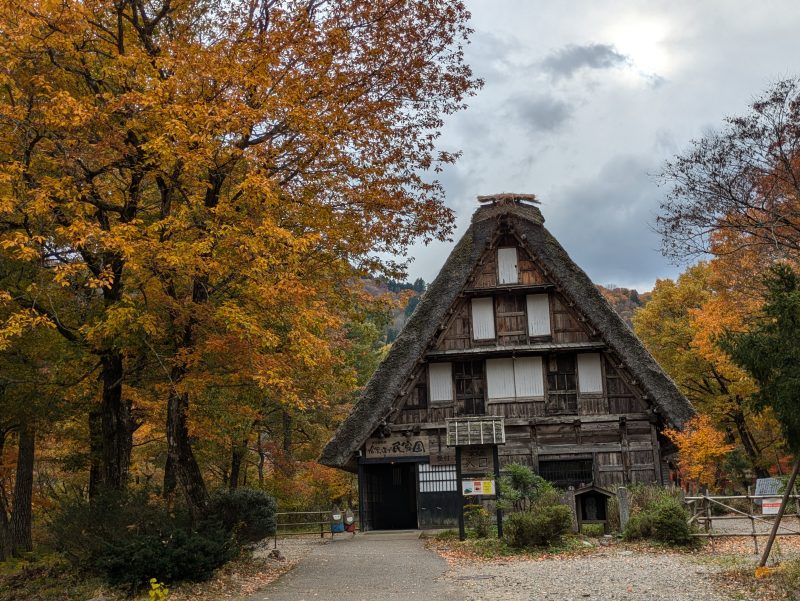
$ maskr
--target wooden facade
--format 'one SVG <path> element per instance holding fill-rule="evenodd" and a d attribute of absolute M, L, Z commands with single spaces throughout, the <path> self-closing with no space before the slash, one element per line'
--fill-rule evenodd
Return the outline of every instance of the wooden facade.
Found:
<path fill-rule="evenodd" d="M 665 458 L 674 451 L 660 433 L 667 425 L 680 427 L 681 418 L 693 411 L 636 340 L 631 349 L 608 340 L 635 340 L 608 305 L 598 306 L 599 294 L 577 294 L 581 289 L 555 270 L 552 256 L 542 256 L 550 247 L 532 244 L 529 236 L 495 208 L 494 222 L 457 291 L 453 285 L 448 303 L 440 303 L 438 322 L 427 329 L 430 334 L 413 362 L 405 366 L 405 378 L 381 393 L 387 395 L 381 419 L 382 435 L 427 441 L 425 452 L 408 451 L 387 460 L 396 467 L 395 482 L 415 481 L 415 500 L 409 501 L 420 527 L 452 525 L 455 518 L 441 507 L 455 507 L 460 489 L 453 483 L 438 484 L 434 491 L 428 484 L 432 471 L 454 478 L 453 458 L 443 446 L 445 419 L 472 416 L 502 416 L 505 426 L 505 444 L 498 446 L 500 468 L 512 462 L 526 464 L 559 486 L 593 486 L 612 489 L 619 485 L 642 482 L 664 482 L 668 476 Z M 386 526 L 377 498 L 386 494 L 369 485 L 386 462 L 370 457 L 363 443 L 357 452 L 367 527 Z M 495 204 L 519 207 L 519 201 L 499 201 Z M 644 382 L 636 373 L 655 374 L 654 378 Z M 643 368 L 633 361 L 653 362 Z M 657 396 L 670 397 L 660 404 Z"/>

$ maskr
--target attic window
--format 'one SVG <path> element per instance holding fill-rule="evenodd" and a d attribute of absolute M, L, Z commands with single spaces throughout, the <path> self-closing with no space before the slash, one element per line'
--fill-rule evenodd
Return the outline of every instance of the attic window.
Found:
<path fill-rule="evenodd" d="M 547 415 L 568 414 L 577 414 L 577 391 L 575 355 L 567 354 L 550 355 L 548 362 L 548 372 L 547 376 L 548 390 L 546 405 L 546 411 Z"/>
<path fill-rule="evenodd" d="M 518 269 L 517 250 L 514 246 L 509 248 L 498 248 L 498 281 L 500 285 L 507 284 L 514 284 L 518 282 Z"/>
<path fill-rule="evenodd" d="M 508 399 L 542 397 L 544 393 L 543 386 L 542 357 L 537 356 L 530 357 L 495 359 L 488 359 L 486 363 L 488 395 L 488 399 Z"/>

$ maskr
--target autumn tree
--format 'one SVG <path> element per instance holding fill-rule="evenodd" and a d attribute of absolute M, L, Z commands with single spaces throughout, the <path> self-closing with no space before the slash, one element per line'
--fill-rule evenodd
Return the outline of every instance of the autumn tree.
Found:
<path fill-rule="evenodd" d="M 682 430 L 667 429 L 664 433 L 677 447 L 679 452 L 679 465 L 682 476 L 689 481 L 705 486 L 716 487 L 722 474 L 721 466 L 725 458 L 733 449 L 734 445 L 725 442 L 725 434 L 715 427 L 711 417 L 707 415 L 698 415 L 687 422 Z"/>
<path fill-rule="evenodd" d="M 768 476 L 767 467 L 773 462 L 764 454 L 774 449 L 780 436 L 770 415 L 755 411 L 749 399 L 756 387 L 751 377 L 718 348 L 714 341 L 728 328 L 739 326 L 753 308 L 749 306 L 754 297 L 739 285 L 730 265 L 715 259 L 689 268 L 676 280 L 658 280 L 647 305 L 636 312 L 633 319 L 635 331 L 653 355 L 676 382 L 686 396 L 703 415 L 710 416 L 728 435 L 730 441 L 738 441 L 750 467 L 760 477 Z"/>
<path fill-rule="evenodd" d="M 665 165 L 660 179 L 672 189 L 662 205 L 655 225 L 662 235 L 665 254 L 679 259 L 717 253 L 714 236 L 727 238 L 727 253 L 756 248 L 766 254 L 779 258 L 799 257 L 800 253 L 800 79 L 786 79 L 775 83 L 760 97 L 751 104 L 746 114 L 726 118 L 724 127 L 692 142 L 689 149 Z"/>
<path fill-rule="evenodd" d="M 98 403 L 89 420 L 98 458 L 97 483 L 123 489 L 128 479 L 134 431 L 142 425 L 133 402 L 140 394 L 130 376 L 143 361 L 157 368 L 161 382 L 147 382 L 148 392 L 165 400 L 168 467 L 194 509 L 201 512 L 208 494 L 189 437 L 191 403 L 213 402 L 215 388 L 255 384 L 287 407 L 303 406 L 324 396 L 320 375 L 338 364 L 336 347 L 349 304 L 358 294 L 355 276 L 376 270 L 397 275 L 399 266 L 378 257 L 402 252 L 414 239 L 447 236 L 453 217 L 444 205 L 441 185 L 428 175 L 457 156 L 436 147 L 443 116 L 456 111 L 479 84 L 462 61 L 468 14 L 461 2 L 273 1 L 105 1 L 13 0 L 0 6 L 3 95 L 0 99 L 0 244 L 7 255 L 37 267 L 36 287 L 7 290 L 21 310 L 12 320 L 46 318 L 64 338 L 87 349 L 100 363 Z M 50 299 L 61 288 L 74 294 L 81 311 L 62 316 Z"/>

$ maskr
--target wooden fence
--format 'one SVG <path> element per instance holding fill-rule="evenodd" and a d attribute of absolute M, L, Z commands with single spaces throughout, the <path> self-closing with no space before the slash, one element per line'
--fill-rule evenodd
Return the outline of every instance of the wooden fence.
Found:
<path fill-rule="evenodd" d="M 277 548 L 277 541 L 279 537 L 302 535 L 319 534 L 322 539 L 328 532 L 333 539 L 334 534 L 331 530 L 332 510 L 321 510 L 317 511 L 276 512 L 276 529 L 274 537 L 274 548 Z M 355 520 L 354 524 L 356 532 L 360 530 L 359 510 L 353 510 Z"/>
<path fill-rule="evenodd" d="M 775 516 L 756 514 L 757 501 L 776 500 L 776 495 L 718 495 L 711 496 L 706 493 L 699 496 L 688 496 L 684 499 L 690 510 L 689 524 L 697 524 L 702 528 L 702 532 L 694 533 L 693 536 L 707 538 L 713 543 L 715 538 L 751 536 L 754 543 L 755 552 L 759 554 L 758 537 L 769 537 Z M 788 498 L 795 503 L 795 513 L 788 513 L 789 507 L 784 515 L 777 536 L 791 536 L 800 535 L 800 531 L 794 524 L 800 523 L 796 518 L 800 517 L 800 495 L 794 494 Z M 749 511 L 744 511 L 730 505 L 730 501 L 743 500 L 749 505 Z M 760 530 L 756 525 L 769 527 Z M 713 515 L 718 511 L 722 511 L 723 515 Z M 715 529 L 714 522 L 720 525 Z"/>

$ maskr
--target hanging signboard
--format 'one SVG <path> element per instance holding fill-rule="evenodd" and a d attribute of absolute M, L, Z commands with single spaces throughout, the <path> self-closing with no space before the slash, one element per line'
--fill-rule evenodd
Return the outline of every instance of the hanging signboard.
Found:
<path fill-rule="evenodd" d="M 428 455 L 428 437 L 412 436 L 408 437 L 401 434 L 394 435 L 384 438 L 372 438 L 368 439 L 365 445 L 365 457 L 368 459 L 385 459 L 423 456 Z"/>
<path fill-rule="evenodd" d="M 465 496 L 492 495 L 496 494 L 495 480 L 468 480 L 464 479 L 462 482 L 462 494 Z"/>
<path fill-rule="evenodd" d="M 429 461 L 430 465 L 455 465 L 455 449 L 444 445 L 444 441 L 442 436 L 433 435 L 429 437 L 429 450 L 430 456 Z"/>

